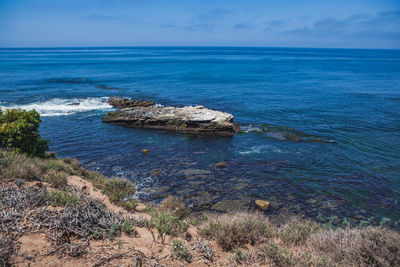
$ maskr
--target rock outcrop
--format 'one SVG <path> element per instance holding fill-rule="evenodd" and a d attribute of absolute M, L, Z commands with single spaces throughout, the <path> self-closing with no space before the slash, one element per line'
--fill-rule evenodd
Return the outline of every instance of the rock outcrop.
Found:
<path fill-rule="evenodd" d="M 239 128 L 238 124 L 233 123 L 233 115 L 225 112 L 208 109 L 202 106 L 192 106 L 176 107 L 155 105 L 152 101 L 135 100 L 115 98 L 110 98 L 109 104 L 120 109 L 116 111 L 110 112 L 103 118 L 103 122 L 111 123 L 128 127 L 155 129 L 169 130 L 188 133 L 211 134 L 218 135 L 233 136 Z"/>
<path fill-rule="evenodd" d="M 111 97 L 110 99 L 109 97 L 108 103 L 115 108 L 121 108 L 140 107 L 147 107 L 155 105 L 155 103 L 151 101 L 139 100 L 135 100 L 123 98 Z"/>

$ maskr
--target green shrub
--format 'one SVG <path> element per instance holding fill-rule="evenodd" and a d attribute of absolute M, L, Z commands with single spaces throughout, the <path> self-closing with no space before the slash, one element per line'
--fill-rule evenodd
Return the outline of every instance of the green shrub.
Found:
<path fill-rule="evenodd" d="M 111 202 L 118 205 L 123 205 L 127 198 L 131 197 L 135 192 L 136 189 L 134 184 L 127 180 L 119 178 L 106 179 L 102 192 L 108 196 Z"/>
<path fill-rule="evenodd" d="M 247 213 L 241 212 L 237 213 L 220 215 L 210 215 L 207 221 L 200 227 L 199 232 L 201 236 L 209 239 L 216 240 L 221 247 L 223 249 L 227 251 L 249 244 L 254 245 L 265 241 L 273 237 L 273 229 L 271 224 L 266 217 L 259 213 Z"/>
<path fill-rule="evenodd" d="M 113 223 L 110 228 L 109 231 L 109 237 L 110 239 L 114 239 L 114 238 L 118 233 L 120 229 L 118 224 Z"/>
<path fill-rule="evenodd" d="M 76 175 L 82 175 L 84 171 L 82 164 L 76 159 L 74 158 L 68 157 L 63 159 L 63 162 L 69 166 L 71 168 L 72 172 L 71 174 Z"/>
<path fill-rule="evenodd" d="M 41 122 L 39 113 L 34 110 L 26 111 L 19 109 L 6 109 L 5 112 L 0 109 L 0 147 L 10 149 L 30 155 L 39 156 L 45 156 L 45 153 L 48 149 L 48 141 L 41 138 L 39 134 L 39 126 Z"/>
<path fill-rule="evenodd" d="M 57 159 L 47 159 L 45 160 L 38 160 L 37 163 L 43 173 L 46 173 L 51 171 L 58 172 L 65 172 L 70 174 L 72 173 L 72 169 L 62 161 Z"/>
<path fill-rule="evenodd" d="M 55 207 L 58 206 L 64 206 L 68 204 L 75 205 L 79 203 L 79 198 L 78 198 L 75 196 L 64 191 L 55 191 L 50 193 L 49 194 L 49 198 L 51 202 L 51 205 Z"/>
<path fill-rule="evenodd" d="M 127 220 L 123 221 L 123 222 L 121 226 L 121 231 L 129 235 L 136 235 L 137 233 L 137 232 L 132 223 L 133 222 L 131 222 Z"/>
<path fill-rule="evenodd" d="M 92 233 L 93 240 L 94 239 L 99 239 L 100 238 L 100 234 L 98 230 L 94 230 Z"/>
<path fill-rule="evenodd" d="M 106 184 L 107 178 L 97 171 L 92 171 L 83 169 L 82 174 L 84 178 L 92 183 L 94 187 L 101 190 L 104 186 Z"/>
<path fill-rule="evenodd" d="M 302 218 L 293 217 L 285 224 L 281 227 L 280 232 L 280 237 L 283 242 L 288 245 L 288 244 L 299 245 L 305 243 L 309 236 L 319 230 L 320 226 L 316 223 L 312 221 L 308 220 L 300 219 Z"/>
<path fill-rule="evenodd" d="M 166 236 L 167 235 L 172 236 L 170 237 L 175 237 L 187 231 L 188 225 L 178 218 L 171 215 L 172 214 L 166 213 L 160 213 L 156 212 L 156 213 L 152 215 L 151 222 L 151 227 L 156 229 L 158 233 L 158 237 L 160 238 L 162 243 L 164 244 Z"/>
<path fill-rule="evenodd" d="M 137 200 L 135 199 L 129 199 L 131 200 L 127 200 L 123 202 L 119 205 L 121 206 L 127 210 L 130 211 L 134 211 L 138 204 Z"/>
<path fill-rule="evenodd" d="M 192 256 L 188 250 L 183 244 L 182 241 L 178 240 L 174 240 L 173 243 L 173 253 L 177 259 L 186 261 L 186 262 L 190 263 L 192 260 Z"/>
<path fill-rule="evenodd" d="M 157 211 L 155 207 L 152 204 L 148 204 L 143 211 L 146 213 L 150 215 L 153 215 L 157 213 Z"/>
<path fill-rule="evenodd" d="M 195 217 L 191 217 L 189 220 L 191 225 L 195 226 L 199 224 L 199 220 Z"/>
<path fill-rule="evenodd" d="M 245 255 L 240 249 L 236 249 L 238 250 L 235 250 L 233 258 L 235 262 L 240 263 L 244 260 L 245 260 Z"/>

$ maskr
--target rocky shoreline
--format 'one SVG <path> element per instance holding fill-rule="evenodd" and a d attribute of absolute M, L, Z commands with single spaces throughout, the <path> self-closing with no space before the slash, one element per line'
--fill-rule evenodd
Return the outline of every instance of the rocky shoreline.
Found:
<path fill-rule="evenodd" d="M 202 106 L 186 106 L 182 107 L 164 106 L 158 105 L 150 101 L 138 100 L 134 100 L 123 98 L 109 98 L 108 103 L 119 110 L 110 112 L 101 120 L 104 122 L 135 128 L 158 129 L 187 133 L 206 134 L 228 136 L 232 136 L 240 129 L 238 124 L 233 122 L 233 115 L 229 113 L 209 109 Z"/>
<path fill-rule="evenodd" d="M 383 266 L 400 266 L 400 235 L 396 231 L 381 227 L 351 228 L 331 230 L 307 219 L 286 215 L 276 223 L 260 212 L 239 212 L 194 214 L 179 197 L 167 197 L 158 205 L 143 205 L 132 198 L 136 186 L 125 179 L 104 177 L 99 172 L 85 170 L 77 160 L 70 158 L 60 159 L 49 155 L 43 158 L 35 158 L 20 154 L 0 150 L 0 156 L 5 164 L 5 168 L 0 168 L 0 208 L 2 215 L 0 221 L 0 266 L 188 266 Z M 255 203 L 259 209 L 265 210 L 269 208 L 269 202 L 260 200 Z"/>

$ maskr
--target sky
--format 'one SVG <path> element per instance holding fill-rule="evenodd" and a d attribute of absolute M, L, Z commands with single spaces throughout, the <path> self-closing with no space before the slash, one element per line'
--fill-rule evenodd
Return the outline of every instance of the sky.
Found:
<path fill-rule="evenodd" d="M 400 49 L 400 0 L 288 0 L 123 0 L 0 0 L 0 47 L 62 47 L 115 46 L 246 46 L 279 47 L 353 48 Z"/>

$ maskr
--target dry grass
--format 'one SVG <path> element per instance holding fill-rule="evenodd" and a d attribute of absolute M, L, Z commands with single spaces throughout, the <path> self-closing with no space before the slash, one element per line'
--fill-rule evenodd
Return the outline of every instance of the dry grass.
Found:
<path fill-rule="evenodd" d="M 158 209 L 164 212 L 168 212 L 172 215 L 180 219 L 184 219 L 188 217 L 190 215 L 190 211 L 183 202 L 183 201 L 176 197 L 169 196 L 162 201 Z"/>
<path fill-rule="evenodd" d="M 67 180 L 68 174 L 63 172 L 63 171 L 50 170 L 45 174 L 44 179 L 44 181 L 51 184 L 56 188 L 64 188 L 67 184 Z"/>
<path fill-rule="evenodd" d="M 95 187 L 107 195 L 112 202 L 128 209 L 133 209 L 136 202 L 131 198 L 135 191 L 135 186 L 127 180 L 116 178 L 109 179 L 97 172 L 85 170 L 77 160 L 70 158 L 63 159 L 30 157 L 12 152 L 0 151 L 0 181 L 5 182 L 20 179 L 28 180 L 33 179 L 46 181 L 59 190 L 49 194 L 45 188 L 3 186 L 0 191 L 0 265 L 9 260 L 17 245 L 15 241 L 24 223 L 29 222 L 32 227 L 47 232 L 55 247 L 53 253 L 77 256 L 84 254 L 90 239 L 111 239 L 123 232 L 135 236 L 135 227 L 145 227 L 157 233 L 163 244 L 167 237 L 183 237 L 188 228 L 187 222 L 193 220 L 190 216 L 190 211 L 180 199 L 172 197 L 167 198 L 157 207 L 149 207 L 147 210 L 152 219 L 140 218 L 127 220 L 123 217 L 109 211 L 101 202 L 90 199 L 79 189 L 67 186 L 67 176 L 78 175 L 93 183 Z M 234 251 L 229 260 L 230 265 L 254 266 L 259 265 L 280 266 L 400 266 L 400 234 L 395 231 L 379 227 L 353 228 L 333 230 L 323 228 L 314 222 L 296 217 L 291 217 L 278 226 L 267 219 L 263 214 L 242 212 L 218 215 L 206 213 L 197 228 L 200 235 L 205 239 L 214 240 L 224 251 Z M 199 251 L 202 258 L 212 262 L 218 256 L 207 241 L 198 238 L 192 248 Z M 190 261 L 187 252 L 180 244 L 175 244 L 175 255 L 178 259 Z M 62 211 L 44 209 L 50 204 L 64 207 Z M 68 239 L 76 236 L 80 241 L 75 243 Z M 28 209 L 30 216 L 26 217 Z"/>
<path fill-rule="evenodd" d="M 263 215 L 255 213 L 235 213 L 220 215 L 212 215 L 200 226 L 199 233 L 205 238 L 216 241 L 221 248 L 228 251 L 234 251 L 227 260 L 231 266 L 253 266 L 257 265 L 278 266 L 380 266 L 384 267 L 395 266 L 400 266 L 400 236 L 398 232 L 380 227 L 373 227 L 331 230 L 322 227 L 315 222 L 295 217 L 288 218 L 285 223 L 279 226 L 271 223 Z M 248 244 L 254 246 L 248 250 Z M 243 251 L 237 248 L 244 248 Z"/>
<path fill-rule="evenodd" d="M 6 152 L 0 151 L 0 181 L 11 181 L 17 179 L 36 179 L 41 176 L 42 173 L 36 161 L 32 158 L 21 154 L 10 152 Z"/>
<path fill-rule="evenodd" d="M 266 217 L 259 213 L 248 213 L 240 212 L 240 213 L 217 215 L 210 215 L 207 221 L 200 227 L 199 231 L 200 235 L 206 238 L 214 240 L 221 246 L 221 248 L 227 251 L 243 246 L 247 244 L 254 245 L 261 242 L 264 242 L 273 237 L 273 227 Z"/>
<path fill-rule="evenodd" d="M 299 245 L 304 244 L 307 239 L 308 239 L 310 235 L 316 232 L 321 228 L 320 225 L 312 221 L 293 216 L 288 219 L 286 223 L 279 228 L 279 236 L 283 243 L 287 245 Z"/>
<path fill-rule="evenodd" d="M 128 210 L 134 210 L 137 204 L 135 200 L 130 199 L 135 192 L 135 185 L 129 181 L 119 178 L 108 178 L 96 171 L 85 170 L 80 162 L 72 158 L 59 159 L 52 157 L 43 158 L 27 156 L 19 153 L 4 151 L 0 151 L 0 181 L 15 181 L 16 179 L 31 180 L 42 180 L 49 183 L 56 188 L 63 189 L 67 184 L 67 177 L 71 175 L 78 175 L 93 183 L 94 186 L 108 196 L 113 203 L 121 206 Z"/>
<path fill-rule="evenodd" d="M 362 229 L 351 229 L 327 230 L 323 230 L 311 235 L 307 241 L 308 249 L 317 255 L 326 257 L 330 259 L 338 265 L 347 266 L 400 266 L 400 234 L 391 230 L 380 227 L 369 227 Z"/>

